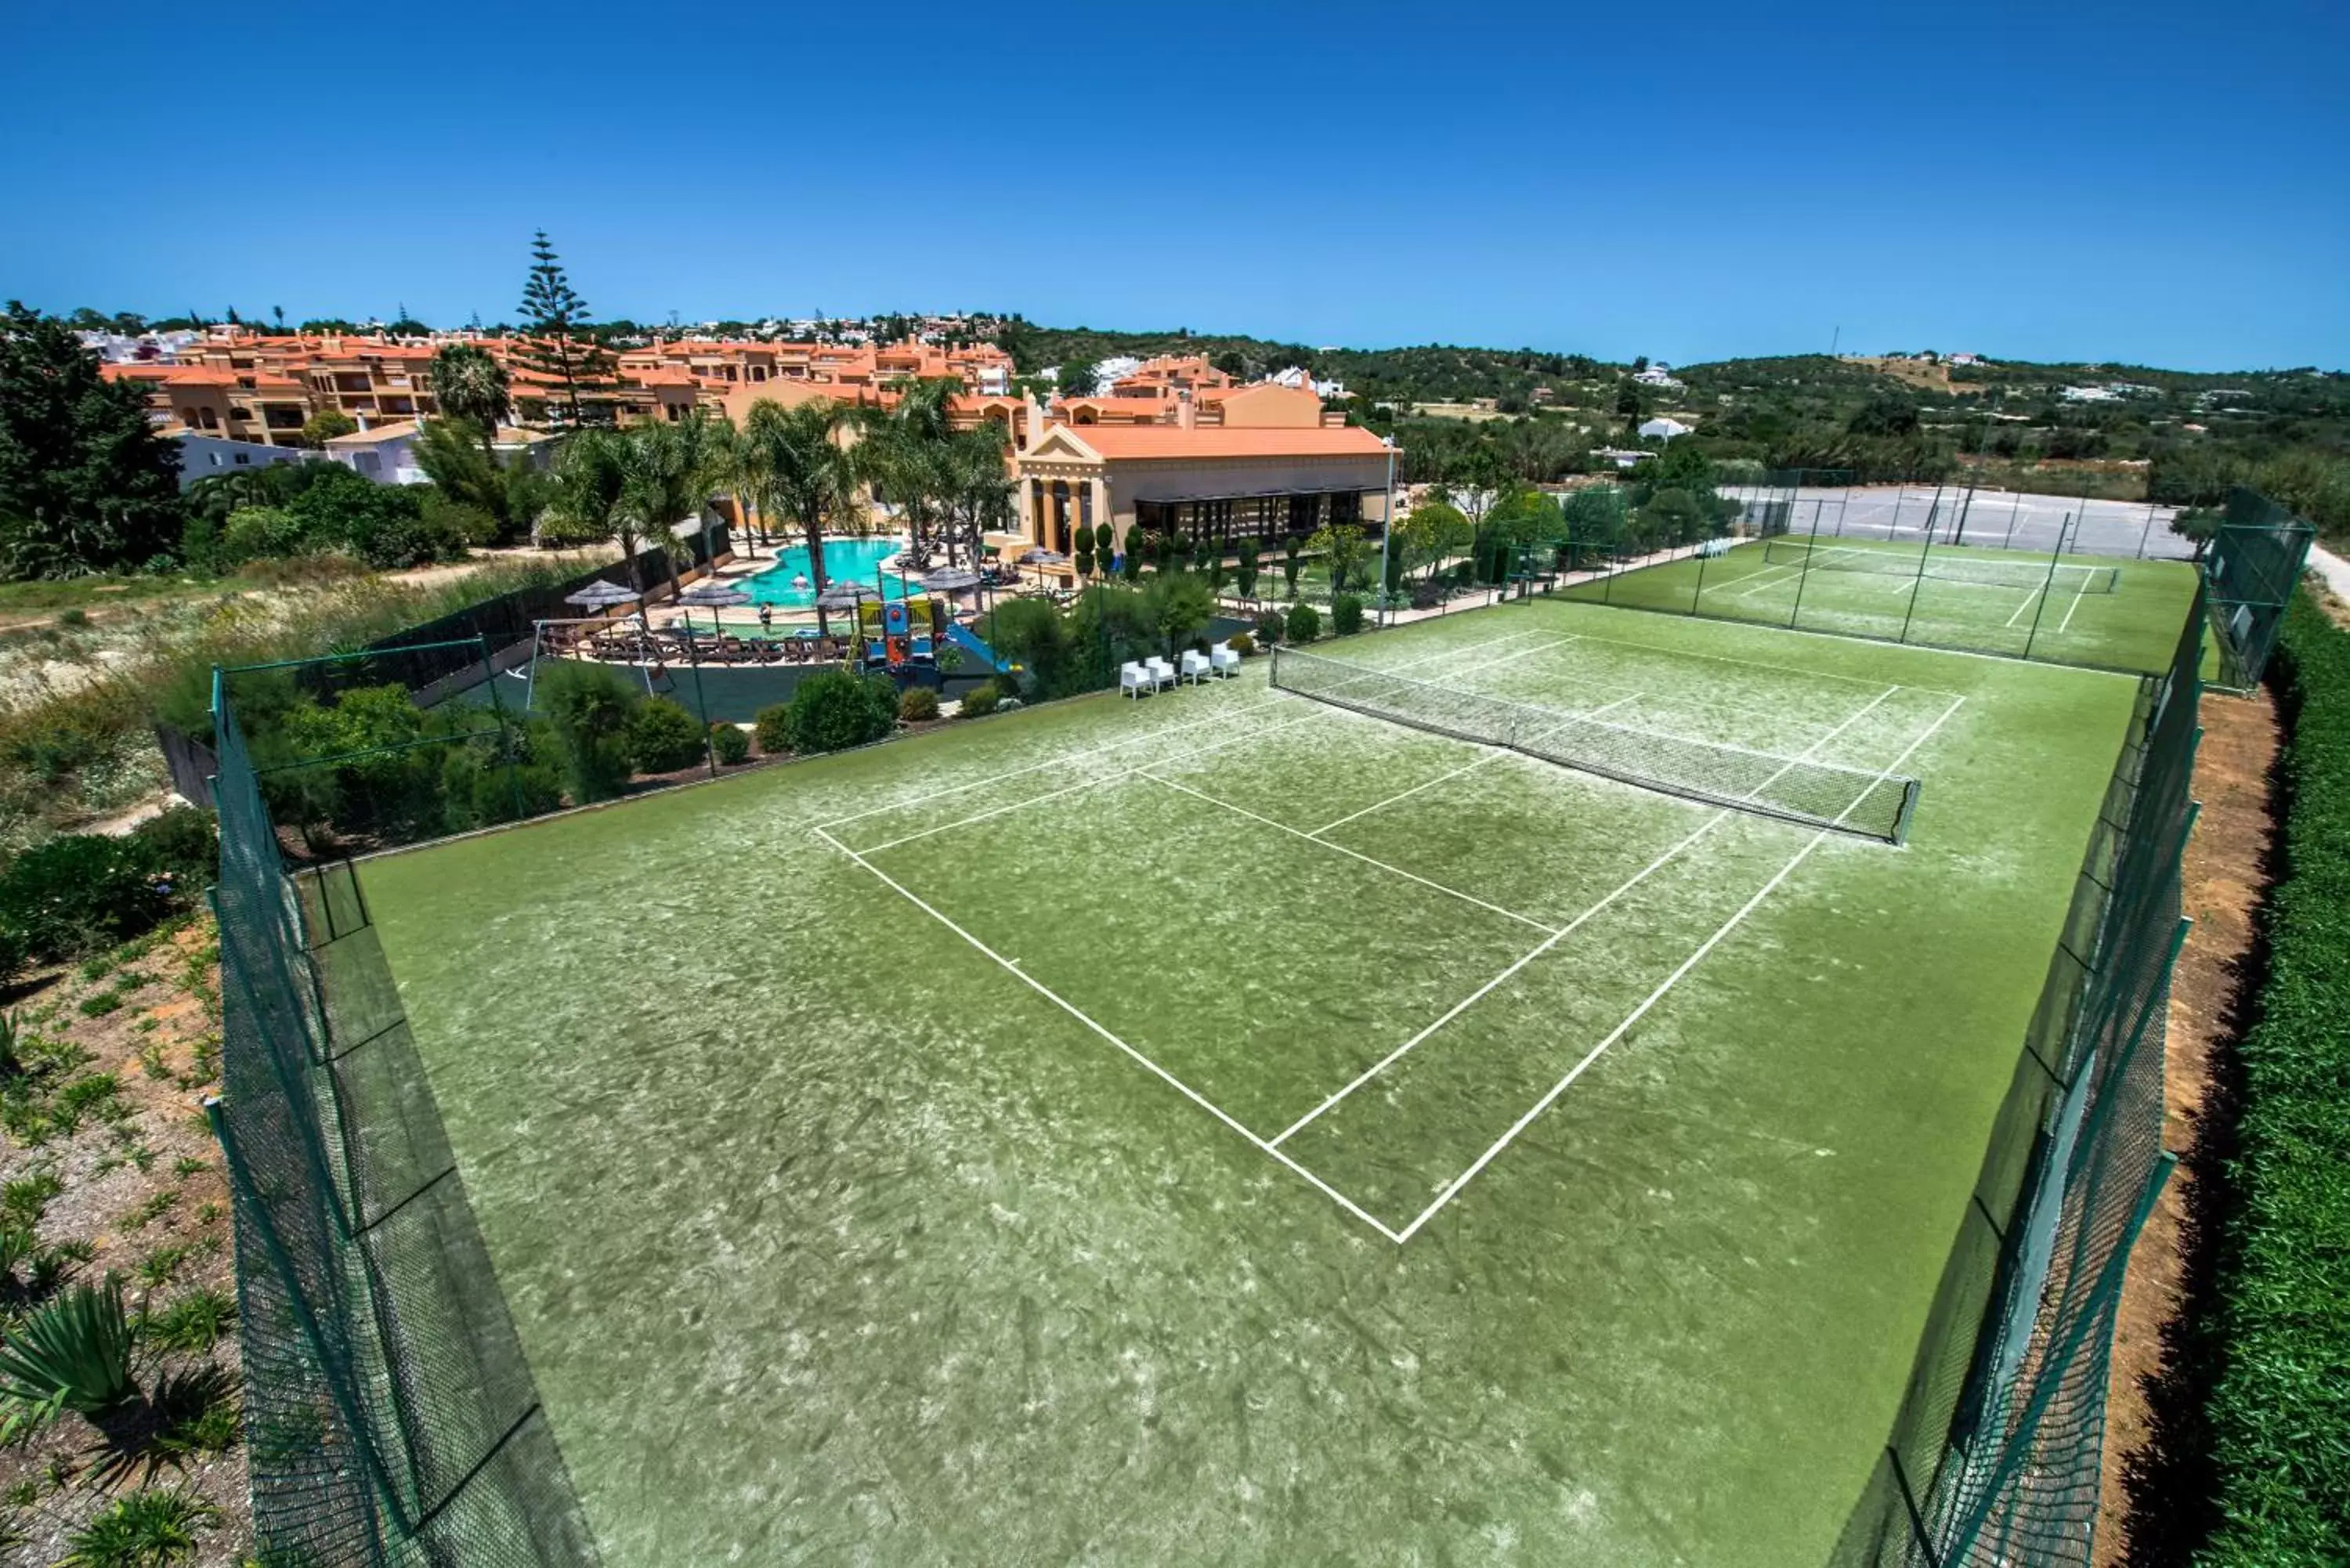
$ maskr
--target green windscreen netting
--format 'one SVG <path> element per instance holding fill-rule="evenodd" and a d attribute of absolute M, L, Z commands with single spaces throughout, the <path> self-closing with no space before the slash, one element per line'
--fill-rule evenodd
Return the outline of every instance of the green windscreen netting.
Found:
<path fill-rule="evenodd" d="M 222 869 L 215 893 L 223 969 L 223 1095 L 210 1108 L 229 1164 L 236 1237 L 250 1476 L 258 1554 L 265 1563 L 566 1568 L 598 1561 L 484 1250 L 355 876 L 347 860 L 290 877 L 226 673 L 215 675 L 213 711 Z M 495 725 L 457 724 L 428 744 L 391 741 L 363 757 L 331 749 L 313 761 L 283 755 L 270 773 L 283 798 L 329 786 L 391 826 L 400 814 L 407 759 L 497 743 Z M 259 699 L 334 683 L 329 664 L 254 672 Z M 336 748 L 359 729 L 315 738 Z"/>
<path fill-rule="evenodd" d="M 2098 1503 L 2110 1351 L 2127 1253 L 2170 1168 L 2161 1142 L 2165 1018 L 2172 965 L 2187 929 L 2180 904 L 2182 853 L 2196 814 L 2189 788 L 2197 743 L 2202 616 L 2190 617 L 2168 671 L 2142 680 L 2137 722 L 2094 831 L 2065 930 L 1945 1272 L 1897 1423 L 1835 1559 L 1837 1568 L 1901 1568 L 2088 1563 Z"/>
<path fill-rule="evenodd" d="M 2284 613 L 2305 565 L 2314 531 L 2276 503 L 2250 489 L 2239 487 L 2229 495 L 2223 518 L 2205 552 L 2204 571 L 2209 586 L 2209 607 L 2220 659 L 2219 685 L 2241 692 L 2258 684 L 2278 638 Z"/>

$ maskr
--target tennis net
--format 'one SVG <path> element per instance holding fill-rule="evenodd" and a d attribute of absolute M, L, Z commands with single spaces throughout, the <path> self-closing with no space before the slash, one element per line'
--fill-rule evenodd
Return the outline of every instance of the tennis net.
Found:
<path fill-rule="evenodd" d="M 2119 568 L 2116 566 L 2058 563 L 2052 568 L 2047 560 L 1995 561 L 1926 551 L 1922 573 L 1926 578 L 1986 587 L 2036 589 L 2047 583 L 2066 593 L 2107 594 L 2116 592 Z M 1875 549 L 1863 545 L 1814 544 L 1807 540 L 1773 537 L 1765 544 L 1765 563 L 1804 566 L 1808 570 L 1841 570 L 1907 576 L 1920 576 L 1919 556 L 1916 551 Z"/>
<path fill-rule="evenodd" d="M 1502 746 L 1564 766 L 1679 796 L 1896 844 L 1903 842 L 1919 788 L 1918 780 L 1690 738 L 1413 680 L 1289 648 L 1275 648 L 1271 679 L 1274 688 L 1381 719 L 1482 744 Z"/>

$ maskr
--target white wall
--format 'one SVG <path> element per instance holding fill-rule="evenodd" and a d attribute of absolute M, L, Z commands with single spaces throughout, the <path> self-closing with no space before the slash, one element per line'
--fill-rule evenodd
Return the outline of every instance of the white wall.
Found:
<path fill-rule="evenodd" d="M 180 487 L 184 490 L 201 479 L 283 463 L 321 460 L 325 454 L 306 449 L 283 447 L 187 431 L 174 437 L 180 447 Z"/>

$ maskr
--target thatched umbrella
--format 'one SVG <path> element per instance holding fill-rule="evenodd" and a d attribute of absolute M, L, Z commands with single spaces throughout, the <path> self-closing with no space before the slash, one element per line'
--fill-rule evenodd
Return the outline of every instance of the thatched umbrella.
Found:
<path fill-rule="evenodd" d="M 678 602 L 682 606 L 713 608 L 713 635 L 723 631 L 716 610 L 722 607 L 733 607 L 754 602 L 754 596 L 741 587 L 716 578 L 706 578 L 680 593 Z M 686 621 L 688 636 L 693 634 L 689 607 Z"/>

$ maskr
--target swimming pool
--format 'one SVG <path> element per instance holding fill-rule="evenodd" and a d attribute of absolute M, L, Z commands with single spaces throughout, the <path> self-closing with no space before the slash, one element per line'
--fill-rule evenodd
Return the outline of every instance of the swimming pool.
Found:
<path fill-rule="evenodd" d="M 754 603 L 804 608 L 813 606 L 815 598 L 806 545 L 798 544 L 782 550 L 775 566 L 740 581 L 740 586 L 753 596 Z M 903 549 L 902 542 L 889 538 L 839 538 L 825 540 L 823 559 L 827 583 L 848 580 L 873 587 L 878 566 Z M 881 588 L 889 598 L 904 597 L 904 587 L 895 574 L 882 574 Z M 806 580 L 806 586 L 794 587 L 795 576 Z"/>

